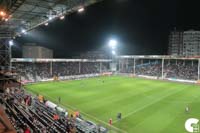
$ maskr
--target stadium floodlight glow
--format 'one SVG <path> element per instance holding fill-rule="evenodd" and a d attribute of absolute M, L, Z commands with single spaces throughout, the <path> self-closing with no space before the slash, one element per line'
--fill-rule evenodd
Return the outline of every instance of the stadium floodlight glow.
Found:
<path fill-rule="evenodd" d="M 109 46 L 113 49 L 115 49 L 117 44 L 117 41 L 113 39 L 112 38 L 109 42 Z"/>
<path fill-rule="evenodd" d="M 48 26 L 49 23 L 47 22 L 43 25 Z"/>
<path fill-rule="evenodd" d="M 9 40 L 9 44 L 11 47 L 14 43 L 13 42 L 13 40 Z"/>
<path fill-rule="evenodd" d="M 62 20 L 66 17 L 63 15 L 61 17 L 60 15 L 60 20 Z"/>
<path fill-rule="evenodd" d="M 1 11 L 0 10 L 0 15 L 3 16 L 7 15 L 6 14 L 5 12 Z"/>
<path fill-rule="evenodd" d="M 82 6 L 82 8 L 79 8 L 78 11 L 80 13 L 84 11 L 85 10 Z"/>
<path fill-rule="evenodd" d="M 10 19 L 6 18 L 5 21 L 6 22 Z"/>
<path fill-rule="evenodd" d="M 27 32 L 24 28 L 23 30 L 22 28 L 21 33 L 26 34 L 27 34 Z"/>
<path fill-rule="evenodd" d="M 116 53 L 113 49 L 112 51 L 112 55 L 116 55 Z"/>
<path fill-rule="evenodd" d="M 49 21 L 53 19 L 52 15 L 51 17 L 50 15 L 48 18 Z"/>

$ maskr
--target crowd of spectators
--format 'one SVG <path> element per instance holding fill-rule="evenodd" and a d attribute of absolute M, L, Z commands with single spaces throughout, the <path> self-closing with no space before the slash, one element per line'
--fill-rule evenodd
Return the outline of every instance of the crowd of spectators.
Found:
<path fill-rule="evenodd" d="M 104 72 L 109 71 L 109 63 L 103 63 L 95 62 L 53 62 L 52 64 L 49 62 L 40 62 L 34 63 L 28 62 L 30 63 L 15 63 L 13 64 L 20 73 L 22 76 L 22 80 L 40 81 L 41 79 L 45 79 L 52 78 L 55 76 L 70 76 L 74 75 L 91 74 Z M 198 63 L 197 61 L 185 60 L 165 60 L 164 62 L 163 77 L 166 78 L 182 79 L 191 80 L 197 80 L 198 78 Z M 138 75 L 144 75 L 151 76 L 162 77 L 162 60 L 136 60 L 135 69 L 135 74 Z M 116 66 L 119 66 L 118 69 L 120 73 L 134 73 L 134 64 L 133 60 L 123 60 Z"/>
<path fill-rule="evenodd" d="M 100 64 L 98 63 L 99 64 L 94 63 L 90 62 L 92 63 L 88 62 L 83 63 L 80 65 L 82 65 L 81 69 L 81 73 L 84 74 L 98 73 L 100 73 Z"/>
<path fill-rule="evenodd" d="M 163 70 L 163 77 L 166 78 L 182 79 L 189 80 L 198 80 L 198 63 L 197 61 L 193 61 L 177 60 L 165 60 Z M 136 65 L 136 74 L 139 75 L 143 75 L 152 76 L 161 77 L 162 75 L 162 61 L 158 61 L 154 62 Z"/>
<path fill-rule="evenodd" d="M 11 123 L 14 127 L 16 129 L 17 133 L 86 133 L 84 132 L 93 133 L 104 133 L 108 132 L 106 130 L 102 130 L 103 127 L 99 127 L 96 125 L 92 126 L 92 127 L 87 125 L 86 121 L 79 115 L 74 116 L 74 115 L 67 113 L 67 115 L 58 111 L 48 107 L 45 103 L 45 99 L 44 101 L 40 101 L 38 98 L 26 93 L 23 89 L 11 89 L 11 91 L 8 87 L 4 93 L 0 93 L 0 104 L 4 109 Z"/>
<path fill-rule="evenodd" d="M 73 75 L 77 75 L 81 74 L 79 72 L 79 62 L 53 62 L 52 69 L 53 75 L 56 76 L 54 75 L 59 76 L 64 76 Z"/>
<path fill-rule="evenodd" d="M 137 75 L 143 75 L 154 76 L 159 77 L 163 74 L 161 73 L 162 71 L 162 66 L 160 61 L 154 61 L 156 62 L 151 62 L 143 64 L 137 65 L 136 66 L 136 71 L 135 71 Z"/>
<path fill-rule="evenodd" d="M 185 79 L 188 80 L 198 80 L 198 62 L 196 61 L 190 61 L 178 60 L 180 61 L 176 61 L 166 62 L 164 66 L 164 74 L 166 75 L 163 75 L 167 78 Z"/>
<path fill-rule="evenodd" d="M 133 73 L 134 71 L 134 59 L 121 59 L 119 62 L 119 72 L 122 73 Z"/>
<path fill-rule="evenodd" d="M 109 63 L 101 63 L 101 66 L 99 62 L 51 62 L 53 63 L 47 62 L 39 62 L 35 63 L 29 62 L 25 62 L 21 63 L 22 62 L 16 62 L 12 64 L 18 72 L 19 70 L 21 77 L 22 75 L 22 80 L 39 81 L 42 79 L 47 79 L 52 78 L 55 76 L 68 76 L 75 75 L 90 74 L 103 72 L 109 70 Z"/>
<path fill-rule="evenodd" d="M 164 60 L 163 71 L 163 78 L 184 79 L 185 80 L 198 80 L 198 61 L 196 60 L 166 60 L 168 59 Z M 158 60 L 148 59 L 150 60 L 144 59 L 139 59 L 135 61 L 135 74 L 138 75 L 154 76 L 158 78 L 162 77 L 162 60 Z M 131 59 L 127 60 L 121 60 L 119 66 L 119 72 L 122 73 L 134 73 L 134 64 L 133 60 L 129 60 Z"/>
<path fill-rule="evenodd" d="M 22 76 L 22 80 L 31 80 L 38 79 L 38 80 L 40 79 L 49 78 L 51 77 L 50 68 L 50 64 L 48 63 L 41 63 L 23 62 L 24 63 L 18 62 L 20 63 L 13 63 L 13 65 L 17 71 Z"/>

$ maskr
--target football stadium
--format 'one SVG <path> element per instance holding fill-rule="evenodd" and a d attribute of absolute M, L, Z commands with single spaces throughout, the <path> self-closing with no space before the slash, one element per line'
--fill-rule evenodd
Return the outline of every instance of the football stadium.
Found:
<path fill-rule="evenodd" d="M 6 0 L 2 0 L 0 8 L 0 86 L 0 133 L 178 133 L 199 132 L 200 106 L 200 59 L 198 55 L 135 55 L 126 55 L 118 54 L 119 49 L 117 49 L 119 42 L 115 39 L 110 39 L 107 43 L 107 48 L 110 53 L 107 55 L 103 53 L 93 52 L 85 54 L 75 58 L 54 58 L 51 56 L 53 52 L 45 48 L 36 47 L 32 44 L 23 49 L 23 55 L 20 59 L 12 56 L 12 48 L 15 44 L 15 39 L 25 35 L 41 26 L 48 26 L 54 20 L 62 21 L 67 16 L 76 13 L 84 12 L 86 8 L 102 2 L 102 0 Z M 46 17 L 37 14 L 48 14 Z M 19 29 L 22 25 L 27 28 Z M 41 51 L 37 54 L 37 48 Z M 195 38 L 198 33 L 195 32 Z M 32 21 L 27 24 L 28 20 Z M 21 20 L 25 21 L 22 24 Z M 196 38 L 200 38 L 200 35 Z"/>

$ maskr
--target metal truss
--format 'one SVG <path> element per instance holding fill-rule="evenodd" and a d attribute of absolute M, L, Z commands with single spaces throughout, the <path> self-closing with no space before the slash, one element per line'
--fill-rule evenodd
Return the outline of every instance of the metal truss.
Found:
<path fill-rule="evenodd" d="M 53 17 L 51 21 L 60 17 L 60 16 L 67 15 L 74 12 L 83 7 L 85 7 L 100 1 L 103 1 L 101 0 L 0 0 L 0 10 L 6 12 L 7 16 L 9 16 L 9 17 L 8 21 L 6 21 L 0 17 L 0 64 L 1 68 L 8 69 L 10 65 L 11 52 L 8 44 L 8 40 L 17 36 L 21 36 L 21 29 L 23 29 L 27 32 L 35 28 L 48 22 L 49 21 L 49 17 Z"/>
<path fill-rule="evenodd" d="M 0 70 L 9 70 L 10 62 L 10 47 L 9 49 L 10 46 L 8 44 L 7 39 L 0 39 L 0 66 L 1 66 Z"/>
<path fill-rule="evenodd" d="M 49 17 L 52 17 L 52 19 L 55 19 L 63 15 L 67 15 L 74 12 L 78 10 L 79 8 L 88 6 L 97 2 L 101 1 L 103 0 L 3 0 L 2 4 L 1 2 L 0 4 L 4 5 L 4 8 L 1 9 L 3 9 L 10 15 L 10 19 L 6 22 L 1 20 L 0 23 L 0 38 L 7 38 L 16 36 L 21 34 L 21 30 L 22 28 L 26 30 L 27 31 L 29 31 L 49 21 Z M 1 34 L 1 33 L 6 31 L 6 34 Z"/>

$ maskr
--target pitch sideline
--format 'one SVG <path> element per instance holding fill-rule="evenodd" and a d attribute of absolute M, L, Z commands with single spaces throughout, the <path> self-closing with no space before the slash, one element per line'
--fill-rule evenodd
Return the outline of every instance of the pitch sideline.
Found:
<path fill-rule="evenodd" d="M 123 133 L 127 133 L 127 132 L 112 125 L 111 127 L 108 123 L 107 123 L 97 118 L 82 111 L 79 112 L 91 118 L 104 124 L 109 127 L 115 128 L 114 129 L 119 131 Z M 73 106 L 65 104 L 59 104 L 62 105 L 64 107 L 69 107 L 70 110 L 73 111 L 71 110 L 75 110 L 77 109 Z M 45 96 L 50 98 L 51 99 L 56 100 L 56 98 L 52 97 L 42 93 L 39 93 Z"/>

